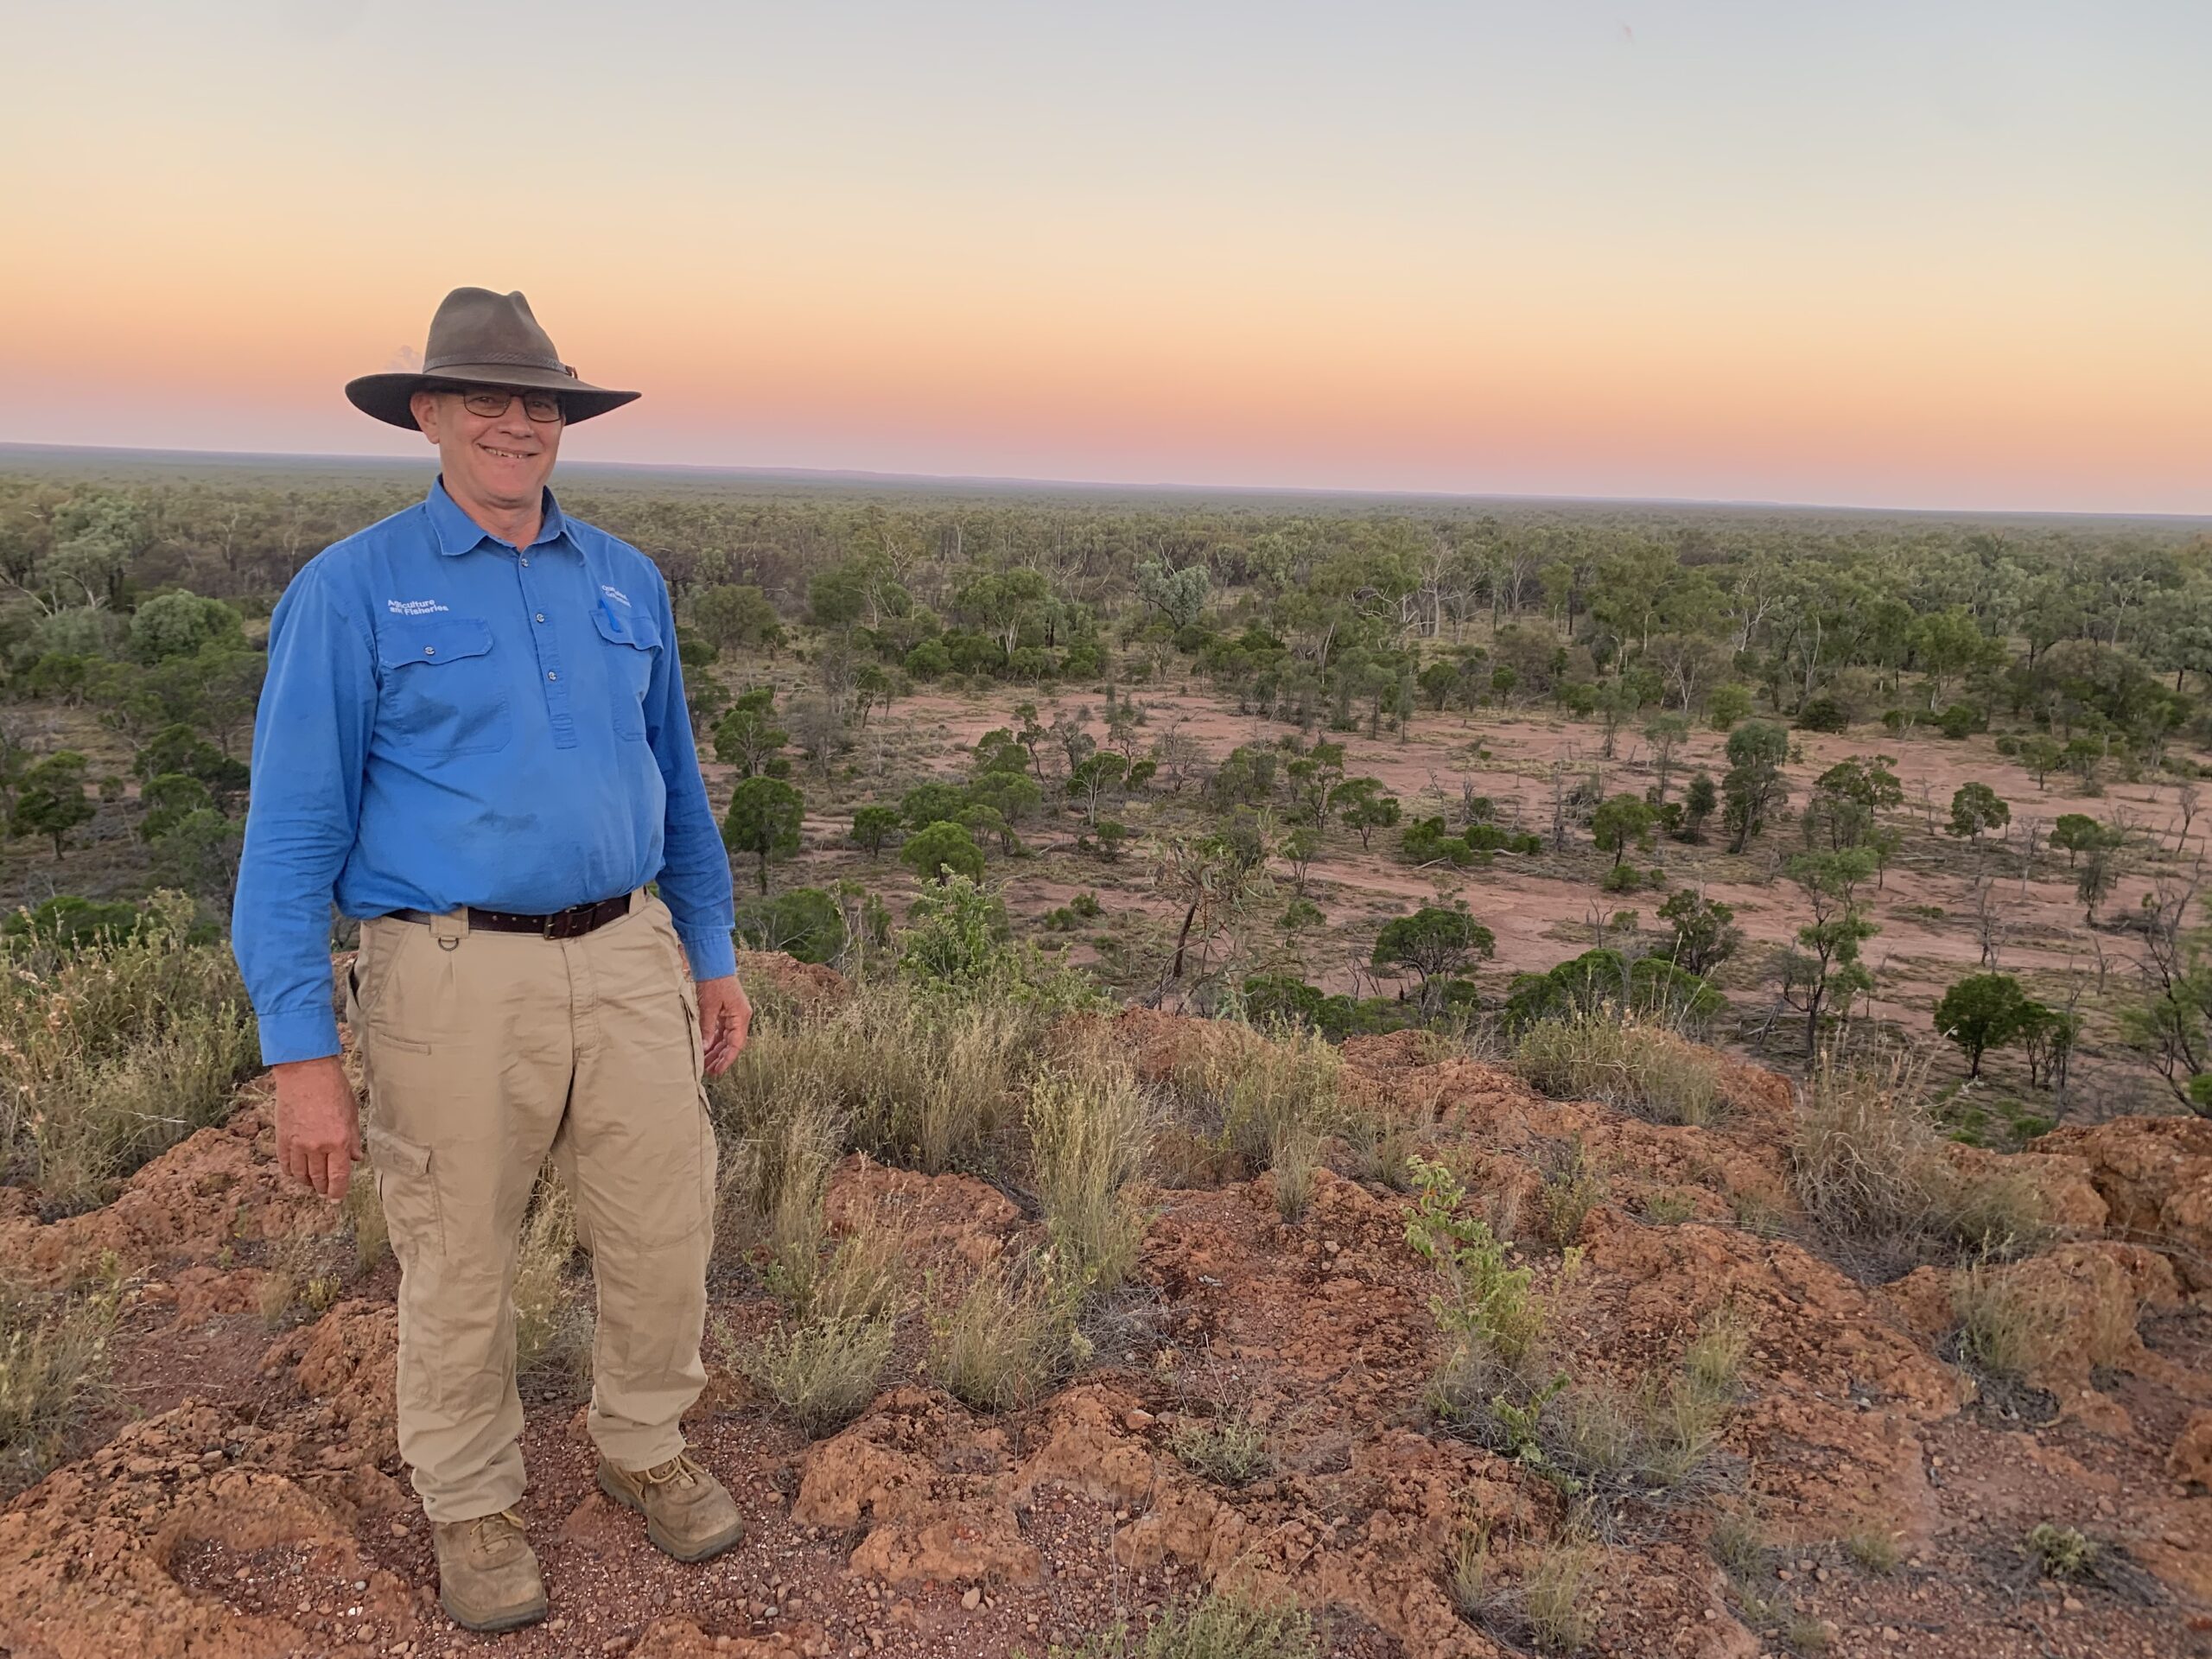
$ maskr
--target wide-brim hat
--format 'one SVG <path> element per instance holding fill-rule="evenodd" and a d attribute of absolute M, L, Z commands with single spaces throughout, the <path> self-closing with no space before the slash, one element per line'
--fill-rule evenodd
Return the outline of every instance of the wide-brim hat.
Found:
<path fill-rule="evenodd" d="M 641 393 L 600 387 L 581 380 L 560 356 L 520 291 L 502 295 L 481 288 L 461 287 L 448 294 L 431 321 L 421 371 L 368 374 L 346 383 L 346 396 L 361 411 L 397 427 L 420 429 L 409 405 L 414 391 L 474 384 L 559 392 L 567 424 L 589 419 L 637 399 Z"/>

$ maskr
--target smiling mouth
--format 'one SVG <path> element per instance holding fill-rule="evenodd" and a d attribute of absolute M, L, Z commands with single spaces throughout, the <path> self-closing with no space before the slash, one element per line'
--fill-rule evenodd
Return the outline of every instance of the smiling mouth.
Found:
<path fill-rule="evenodd" d="M 479 445 L 484 452 L 496 458 L 518 461 L 532 458 L 529 454 L 485 445 Z"/>

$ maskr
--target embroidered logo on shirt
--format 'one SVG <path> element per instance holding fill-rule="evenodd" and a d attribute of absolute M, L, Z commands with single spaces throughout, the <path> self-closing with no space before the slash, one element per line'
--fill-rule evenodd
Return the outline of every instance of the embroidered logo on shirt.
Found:
<path fill-rule="evenodd" d="M 626 594 L 612 586 L 602 584 L 601 590 L 606 597 L 627 607 L 631 607 L 631 602 Z"/>
<path fill-rule="evenodd" d="M 391 614 L 410 616 L 447 612 L 449 607 L 444 604 L 432 600 L 402 601 L 392 599 L 387 601 L 388 610 Z"/>

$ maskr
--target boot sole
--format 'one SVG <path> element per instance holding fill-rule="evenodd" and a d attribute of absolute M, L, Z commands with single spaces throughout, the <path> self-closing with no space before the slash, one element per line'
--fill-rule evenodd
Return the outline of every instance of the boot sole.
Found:
<path fill-rule="evenodd" d="M 728 1551 L 743 1540 L 746 1529 L 740 1522 L 728 1535 L 685 1549 L 672 1542 L 641 1503 L 611 1480 L 602 1470 L 596 1479 L 601 1491 L 609 1497 L 645 1517 L 648 1539 L 658 1548 L 677 1560 L 690 1565 L 708 1560 Z"/>
<path fill-rule="evenodd" d="M 442 1587 L 439 1604 L 450 1619 L 461 1627 L 477 1633 L 495 1634 L 517 1629 L 542 1621 L 549 1612 L 549 1603 L 542 1594 L 535 1603 L 518 1610 L 484 1618 L 475 1618 L 466 1616 L 448 1600 Z"/>

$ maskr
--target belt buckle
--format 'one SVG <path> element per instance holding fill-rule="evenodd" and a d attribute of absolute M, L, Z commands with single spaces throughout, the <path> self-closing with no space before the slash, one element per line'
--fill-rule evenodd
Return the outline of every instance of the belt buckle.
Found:
<path fill-rule="evenodd" d="M 550 913 L 544 919 L 543 938 L 550 941 L 562 941 L 575 936 L 571 931 L 574 917 L 573 912 L 565 911 Z"/>

